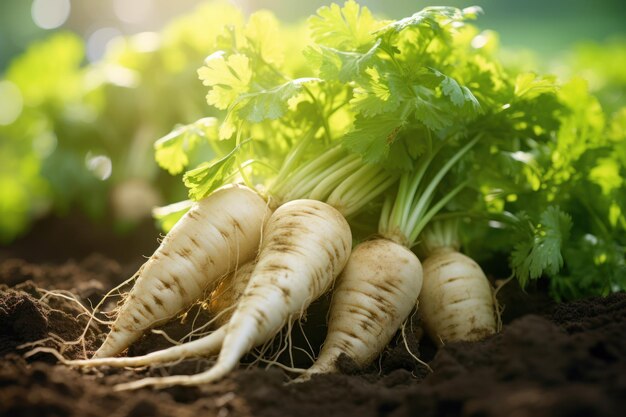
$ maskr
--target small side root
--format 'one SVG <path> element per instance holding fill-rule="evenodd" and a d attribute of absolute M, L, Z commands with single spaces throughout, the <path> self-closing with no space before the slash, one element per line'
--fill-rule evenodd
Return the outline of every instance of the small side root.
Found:
<path fill-rule="evenodd" d="M 406 336 L 406 321 L 402 324 L 401 328 L 401 332 L 402 338 L 405 348 L 412 358 L 427 369 L 430 373 L 434 373 L 432 369 L 427 363 L 423 361 L 416 355 L 412 352 L 408 344 Z"/>
<path fill-rule="evenodd" d="M 505 309 L 505 305 L 500 304 L 497 298 L 498 292 L 514 278 L 514 274 L 510 274 L 512 275 L 503 280 L 496 281 L 496 288 L 492 291 L 492 295 L 493 305 L 495 306 L 496 322 L 496 330 L 499 334 L 502 330 L 503 325 L 501 316 Z"/>
<path fill-rule="evenodd" d="M 24 356 L 26 358 L 33 356 L 39 353 L 46 353 L 51 354 L 56 358 L 62 363 L 67 365 L 69 361 L 63 357 L 63 356 L 57 349 L 46 347 L 38 347 L 36 348 L 31 350 L 25 353 Z"/>

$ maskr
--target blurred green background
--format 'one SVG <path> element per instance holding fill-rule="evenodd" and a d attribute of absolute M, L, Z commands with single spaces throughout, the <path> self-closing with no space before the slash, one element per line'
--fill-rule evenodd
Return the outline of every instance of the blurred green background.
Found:
<path fill-rule="evenodd" d="M 385 1 L 368 0 L 359 2 L 376 12 L 394 18 L 404 17 L 428 5 L 447 5 L 459 7 L 478 5 L 484 9 L 485 13 L 478 22 L 478 27 L 492 29 L 500 33 L 503 44 L 509 47 L 530 48 L 548 57 L 583 40 L 603 41 L 612 36 L 624 34 L 626 23 L 626 6 L 623 0 L 499 0 L 457 1 L 445 0 L 437 1 L 397 0 Z M 94 56 L 102 54 L 102 43 L 107 37 L 118 33 L 129 34 L 145 31 L 155 31 L 161 29 L 166 22 L 177 15 L 192 10 L 201 0 L 34 0 L 1 0 L 0 5 L 0 70 L 5 69 L 11 57 L 24 50 L 29 43 L 48 35 L 49 31 L 38 26 L 35 21 L 38 15 L 49 15 L 43 21 L 55 21 L 54 15 L 59 14 L 58 20 L 62 19 L 64 9 L 69 6 L 69 12 L 61 27 L 75 32 L 86 39 L 91 39 Z M 230 2 L 249 12 L 263 8 L 271 9 L 280 19 L 292 21 L 306 17 L 328 1 L 319 0 L 298 1 L 288 0 L 233 0 Z M 102 33 L 103 28 L 110 29 Z"/>
<path fill-rule="evenodd" d="M 196 70 L 211 49 L 219 27 L 234 17 L 223 11 L 229 7 L 206 5 L 212 2 L 193 0 L 0 0 L 0 211 L 0 243 L 7 243 L 26 233 L 34 220 L 51 214 L 64 215 L 76 210 L 99 222 L 106 217 L 121 231 L 150 216 L 151 207 L 184 199 L 185 191 L 178 177 L 170 176 L 155 165 L 152 146 L 155 140 L 169 132 L 178 123 L 188 123 L 212 114 L 204 99 L 206 92 L 197 79 Z M 469 6 L 480 5 L 485 12 L 476 23 L 479 28 L 494 30 L 500 36 L 501 53 L 506 64 L 512 67 L 555 72 L 563 79 L 576 75 L 584 76 L 608 112 L 623 105 L 626 92 L 626 8 L 623 0 L 496 0 L 456 1 L 362 0 L 375 13 L 399 19 L 429 5 Z M 250 0 L 232 0 L 227 2 L 240 8 L 247 14 L 262 8 L 270 9 L 283 21 L 300 21 L 328 1 Z M 200 160 L 211 155 L 199 153 Z"/>

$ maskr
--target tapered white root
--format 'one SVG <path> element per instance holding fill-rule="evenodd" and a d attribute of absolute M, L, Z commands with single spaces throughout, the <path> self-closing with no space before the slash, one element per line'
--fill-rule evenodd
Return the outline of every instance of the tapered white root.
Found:
<path fill-rule="evenodd" d="M 71 366 L 90 367 L 102 366 L 119 367 L 134 367 L 151 365 L 161 363 L 177 361 L 186 358 L 204 356 L 211 356 L 218 353 L 222 344 L 226 331 L 226 327 L 220 327 L 219 329 L 207 336 L 196 340 L 144 355 L 133 357 L 107 358 L 99 358 L 93 359 L 64 361 L 64 363 Z"/>
<path fill-rule="evenodd" d="M 208 299 L 208 311 L 216 317 L 215 323 L 219 326 L 226 324 L 232 316 L 235 307 L 241 298 L 247 286 L 257 262 L 248 262 L 230 274 L 223 280 L 219 284 L 211 293 Z"/>
<path fill-rule="evenodd" d="M 328 333 L 318 359 L 308 371 L 296 380 L 303 381 L 309 379 L 312 374 L 321 373 L 336 372 L 336 361 L 340 354 L 345 353 L 359 366 L 366 366 L 377 357 L 392 338 L 415 306 L 422 284 L 422 266 L 417 257 L 406 247 L 385 239 L 378 239 L 359 244 L 353 251 L 348 262 L 335 287 L 330 308 Z"/>
<path fill-rule="evenodd" d="M 427 332 L 434 342 L 441 345 L 447 342 L 462 341 L 474 341 L 482 339 L 496 332 L 496 313 L 490 284 L 480 266 L 470 258 L 449 248 L 441 248 L 434 251 L 424 262 L 424 281 L 422 291 L 419 297 L 419 312 Z"/>
<path fill-rule="evenodd" d="M 310 304 L 331 287 L 335 278 L 346 264 L 351 250 L 351 234 L 347 222 L 339 212 L 327 204 L 312 200 L 296 200 L 279 207 L 267 223 L 258 261 L 245 292 L 228 324 L 223 344 L 215 366 L 205 372 L 191 376 L 173 376 L 161 378 L 150 378 L 118 386 L 117 389 L 134 389 L 146 386 L 162 387 L 174 385 L 194 385 L 213 382 L 224 377 L 236 367 L 241 357 L 252 348 L 268 341 L 288 322 L 301 316 Z"/>
<path fill-rule="evenodd" d="M 169 320 L 201 297 L 226 274 L 254 258 L 257 252 L 264 220 L 269 214 L 266 202 L 255 192 L 243 186 L 234 185 L 217 190 L 206 198 L 194 204 L 164 239 L 159 248 L 142 268 L 136 282 L 121 308 L 104 343 L 95 354 L 94 358 L 110 357 L 119 353 L 140 337 L 145 330 Z"/>

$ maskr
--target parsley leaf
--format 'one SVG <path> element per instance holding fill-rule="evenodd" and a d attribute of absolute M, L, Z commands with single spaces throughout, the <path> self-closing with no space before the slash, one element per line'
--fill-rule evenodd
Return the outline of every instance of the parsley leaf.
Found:
<path fill-rule="evenodd" d="M 217 131 L 217 119 L 212 117 L 209 117 L 200 119 L 192 124 L 176 127 L 172 132 L 156 141 L 154 145 L 155 151 L 155 158 L 160 167 L 167 170 L 172 175 L 178 175 L 188 165 L 189 161 L 188 155 L 202 139 L 209 140 L 216 140 L 218 136 Z"/>
<path fill-rule="evenodd" d="M 518 75 L 515 82 L 514 93 L 516 97 L 523 97 L 528 100 L 545 93 L 555 93 L 557 88 L 555 83 L 556 81 L 554 76 L 547 76 L 539 77 L 533 73 L 523 73 Z"/>
<path fill-rule="evenodd" d="M 529 279 L 537 279 L 545 273 L 552 276 L 557 274 L 563 264 L 562 247 L 568 239 L 572 224 L 571 217 L 554 206 L 550 206 L 541 214 L 539 223 L 535 226 L 527 214 L 523 213 L 518 214 L 519 221 L 516 226 L 517 231 L 516 236 L 518 242 L 514 247 L 511 257 L 511 266 L 522 287 L 526 285 Z"/>
<path fill-rule="evenodd" d="M 386 72 L 384 77 L 381 76 L 380 72 L 377 68 L 371 67 L 365 70 L 366 76 L 365 81 L 354 88 L 353 93 L 353 98 L 350 102 L 355 110 L 360 112 L 367 117 L 372 117 L 382 113 L 387 113 L 396 110 L 400 105 L 404 95 L 401 90 L 402 82 L 395 74 Z"/>
<path fill-rule="evenodd" d="M 388 156 L 391 145 L 395 142 L 406 121 L 393 114 L 386 114 L 373 118 L 369 118 L 360 116 L 356 118 L 353 129 L 343 139 L 344 146 L 354 153 L 360 153 L 365 161 L 371 163 L 381 162 Z"/>
<path fill-rule="evenodd" d="M 194 169 L 187 171 L 183 178 L 184 185 L 189 188 L 189 196 L 192 200 L 197 201 L 207 196 L 227 182 L 229 178 L 236 160 L 236 155 L 246 142 L 242 142 L 239 146 L 235 147 L 231 152 L 219 160 L 212 162 L 204 162 Z"/>
<path fill-rule="evenodd" d="M 245 28 L 244 33 L 250 48 L 264 61 L 271 64 L 281 64 L 284 58 L 284 44 L 281 39 L 281 35 L 279 31 L 277 18 L 271 12 L 262 10 L 252 14 Z"/>
<path fill-rule="evenodd" d="M 428 29 L 438 35 L 443 35 L 442 27 L 448 25 L 455 26 L 454 23 L 458 23 L 468 19 L 475 19 L 478 13 L 483 11 L 477 6 L 461 9 L 444 6 L 434 6 L 432 7 L 427 7 L 409 17 L 398 20 L 387 25 L 378 30 L 375 34 L 379 36 L 393 32 L 398 33 L 410 28 Z"/>
<path fill-rule="evenodd" d="M 308 21 L 312 36 L 317 43 L 334 48 L 352 51 L 356 51 L 369 44 L 373 41 L 374 37 L 372 32 L 380 27 L 381 23 L 374 18 L 368 8 L 359 6 L 354 0 L 347 0 L 343 7 L 333 3 L 329 6 L 324 6 L 317 10 L 317 15 L 311 16 Z"/>
<path fill-rule="evenodd" d="M 381 42 L 379 38 L 368 51 L 364 53 L 347 51 L 343 51 L 321 45 L 314 47 L 308 47 L 304 52 L 306 57 L 315 67 L 319 68 L 320 77 L 329 80 L 336 79 L 342 83 L 347 83 L 361 76 L 364 70 L 375 57 Z"/>
<path fill-rule="evenodd" d="M 248 57 L 241 54 L 236 54 L 226 57 L 224 51 L 218 51 L 206 58 L 205 65 L 198 70 L 198 75 L 204 85 L 212 87 L 209 91 L 207 97 L 208 104 L 213 105 L 219 109 L 225 109 L 242 93 L 248 91 L 252 75 Z"/>
<path fill-rule="evenodd" d="M 275 88 L 247 94 L 240 96 L 239 103 L 242 103 L 238 110 L 240 117 L 252 123 L 258 123 L 268 119 L 273 120 L 281 117 L 288 111 L 289 100 L 296 96 L 302 89 L 303 85 L 307 83 L 317 82 L 321 79 L 313 78 L 301 78 L 289 81 Z"/>

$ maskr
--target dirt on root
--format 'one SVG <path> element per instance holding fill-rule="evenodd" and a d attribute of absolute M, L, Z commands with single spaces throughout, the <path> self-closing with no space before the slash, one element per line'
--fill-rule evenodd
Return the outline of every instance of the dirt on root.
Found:
<path fill-rule="evenodd" d="M 562 304 L 550 304 L 543 296 L 524 293 L 513 287 L 502 294 L 506 302 L 524 303 L 525 308 L 508 309 L 504 331 L 481 342 L 450 344 L 438 350 L 430 343 L 409 332 L 406 344 L 433 368 L 432 374 L 419 364 L 398 340 L 368 369 L 359 369 L 346 356 L 339 359 L 340 374 L 317 376 L 305 383 L 289 383 L 290 376 L 276 367 L 264 370 L 258 363 L 248 369 L 244 366 L 222 382 L 196 387 L 174 387 L 162 390 L 143 389 L 136 392 L 114 392 L 112 385 L 150 375 L 163 375 L 167 373 L 196 373 L 211 365 L 207 360 L 186 361 L 166 368 L 148 368 L 135 371 L 106 368 L 83 371 L 60 365 L 52 355 L 41 353 L 25 359 L 23 344 L 49 338 L 42 346 L 59 347 L 57 340 L 75 340 L 80 336 L 88 319 L 75 301 L 50 294 L 51 289 L 66 295 L 73 294 L 86 305 L 96 302 L 104 293 L 130 275 L 137 264 L 137 259 L 124 266 L 102 255 L 92 255 L 79 262 L 71 261 L 55 264 L 34 263 L 7 257 L 0 264 L 0 416 L 113 416 L 117 417 L 180 416 L 325 416 L 472 416 L 476 417 L 505 416 L 525 417 L 558 416 L 621 416 L 626 406 L 626 293 Z M 324 334 L 316 320 L 323 319 L 325 304 L 320 302 L 304 328 L 313 333 L 311 344 L 319 344 Z M 168 345 L 162 336 L 148 335 L 130 349 L 129 354 L 139 354 Z M 101 343 L 104 326 L 93 325 L 87 333 L 84 348 L 90 352 Z M 168 333 L 179 338 L 191 328 L 188 320 L 181 326 L 179 321 L 163 327 Z M 81 357 L 84 347 L 77 343 L 64 350 L 65 357 Z M 207 318 L 201 308 L 189 312 L 201 322 Z"/>

